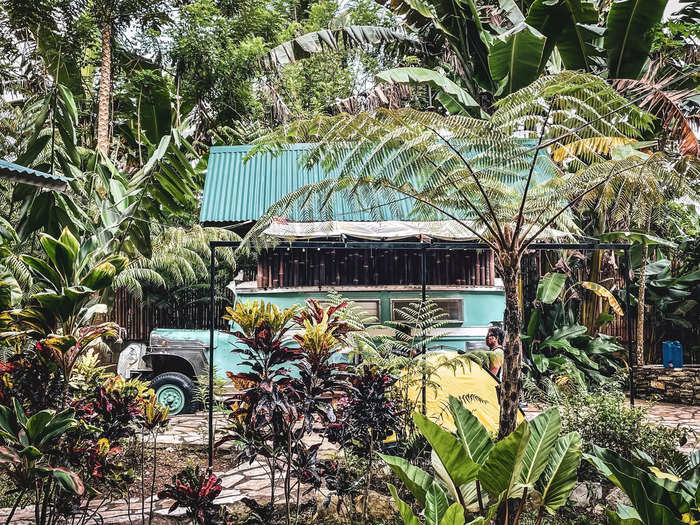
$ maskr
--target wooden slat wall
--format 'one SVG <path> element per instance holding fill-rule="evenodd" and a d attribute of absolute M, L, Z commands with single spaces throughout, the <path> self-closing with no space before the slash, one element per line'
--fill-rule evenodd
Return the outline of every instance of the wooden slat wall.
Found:
<path fill-rule="evenodd" d="M 282 248 L 268 251 L 261 255 L 258 264 L 257 286 L 261 289 L 309 286 L 361 286 L 384 285 L 421 285 L 421 253 L 414 250 L 347 250 L 288 249 Z M 495 277 L 494 259 L 491 251 L 448 250 L 434 251 L 427 252 L 427 284 L 432 285 L 456 285 L 493 286 Z"/>

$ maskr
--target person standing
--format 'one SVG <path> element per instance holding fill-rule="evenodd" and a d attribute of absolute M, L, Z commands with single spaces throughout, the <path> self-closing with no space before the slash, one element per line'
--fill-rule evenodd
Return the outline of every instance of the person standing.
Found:
<path fill-rule="evenodd" d="M 492 353 L 489 357 L 489 369 L 493 375 L 500 379 L 501 370 L 504 358 L 503 344 L 505 337 L 505 332 L 499 327 L 493 326 L 488 329 L 485 342 L 488 348 Z"/>

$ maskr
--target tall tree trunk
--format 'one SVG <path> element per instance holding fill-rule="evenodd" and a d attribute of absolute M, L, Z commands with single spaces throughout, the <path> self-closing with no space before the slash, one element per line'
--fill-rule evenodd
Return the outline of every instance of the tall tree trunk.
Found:
<path fill-rule="evenodd" d="M 645 271 L 648 259 L 648 246 L 645 242 L 642 247 L 640 271 L 637 312 L 636 357 L 636 366 L 643 366 L 645 362 L 644 349 L 644 326 L 645 304 L 645 298 L 646 278 Z"/>
<path fill-rule="evenodd" d="M 499 258 L 502 268 L 502 277 L 504 285 L 506 306 L 504 316 L 504 329 L 506 333 L 504 344 L 504 359 L 501 385 L 500 390 L 500 415 L 498 440 L 502 439 L 514 431 L 516 427 L 521 388 L 522 346 L 520 335 L 520 330 L 522 322 L 522 311 L 518 295 L 518 285 L 520 278 L 520 258 L 511 253 L 500 253 Z"/>
<path fill-rule="evenodd" d="M 111 57 L 112 27 L 108 22 L 101 25 L 102 41 L 98 107 L 97 138 L 97 148 L 102 151 L 106 156 L 109 152 L 109 136 L 110 114 L 111 84 Z"/>

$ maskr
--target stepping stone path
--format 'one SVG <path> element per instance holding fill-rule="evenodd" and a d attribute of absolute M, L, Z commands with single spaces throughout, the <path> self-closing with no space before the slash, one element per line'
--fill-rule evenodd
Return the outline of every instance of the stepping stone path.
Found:
<path fill-rule="evenodd" d="M 251 464 L 244 464 L 233 470 L 226 472 L 215 472 L 225 487 L 215 502 L 223 504 L 234 504 L 246 496 L 262 502 L 269 497 L 269 482 L 264 466 L 256 461 Z M 192 415 L 172 416 L 168 429 L 158 437 L 159 443 L 165 445 L 206 446 L 208 441 L 207 426 L 207 416 L 204 412 Z M 650 421 L 673 427 L 678 425 L 690 428 L 694 435 L 689 436 L 689 442 L 683 449 L 690 452 L 700 445 L 700 406 L 686 406 L 663 403 L 651 404 L 649 415 Z M 115 501 L 104 505 L 99 511 L 106 525 L 126 524 L 139 525 L 145 522 L 141 519 L 141 501 L 133 498 L 128 507 L 124 501 Z M 168 510 L 172 500 L 159 500 L 155 498 L 154 505 L 156 516 L 153 523 L 178 523 L 184 514 L 184 510 L 178 509 L 169 515 Z M 11 523 L 19 525 L 28 525 L 34 522 L 31 508 L 18 510 Z M 525 409 L 526 418 L 531 419 L 541 411 L 531 406 Z M 215 427 L 222 429 L 226 424 L 224 416 L 216 414 Z M 4 522 L 10 509 L 0 509 L 0 522 Z M 332 445 L 322 447 L 321 454 L 334 452 Z M 645 401 L 637 400 L 637 406 L 650 406 Z M 281 482 L 277 493 L 282 494 Z M 129 520 L 129 507 L 131 512 L 131 520 Z M 146 502 L 147 509 L 150 502 Z"/>

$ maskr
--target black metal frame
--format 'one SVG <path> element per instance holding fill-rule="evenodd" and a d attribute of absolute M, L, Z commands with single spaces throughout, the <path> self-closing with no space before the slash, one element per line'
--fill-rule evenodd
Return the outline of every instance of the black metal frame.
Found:
<path fill-rule="evenodd" d="M 486 243 L 472 242 L 448 242 L 364 241 L 295 241 L 284 244 L 290 248 L 359 249 L 402 250 L 410 249 L 421 250 L 421 300 L 426 301 L 427 280 L 426 273 L 426 252 L 433 250 L 478 250 L 491 249 Z M 625 312 L 627 319 L 627 336 L 629 365 L 631 369 L 630 378 L 630 403 L 634 407 L 636 392 L 634 375 L 636 364 L 632 341 L 632 326 L 630 322 L 630 277 L 629 272 L 631 267 L 630 244 L 586 242 L 574 243 L 553 243 L 539 242 L 528 245 L 528 250 L 554 250 L 567 249 L 590 250 L 621 250 L 625 251 L 626 265 L 624 274 L 626 295 Z M 237 248 L 241 243 L 237 241 L 210 241 L 210 293 L 209 326 L 210 335 L 209 354 L 208 419 L 208 465 L 210 472 L 213 468 L 214 450 L 213 411 L 213 386 L 214 338 L 216 322 L 215 315 L 215 256 L 217 248 Z M 425 412 L 426 400 L 425 384 L 422 389 L 422 405 Z M 424 345 L 422 354 L 427 352 Z"/>

